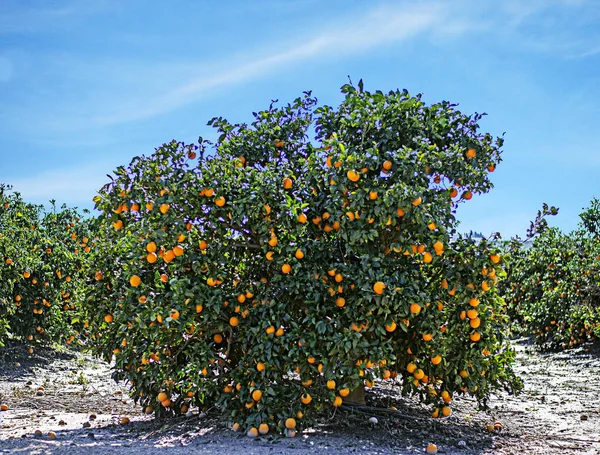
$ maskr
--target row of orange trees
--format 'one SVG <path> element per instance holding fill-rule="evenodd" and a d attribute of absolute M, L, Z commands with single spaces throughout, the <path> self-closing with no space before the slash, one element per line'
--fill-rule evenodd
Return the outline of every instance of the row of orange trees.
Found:
<path fill-rule="evenodd" d="M 321 412 L 350 401 L 361 402 L 376 379 L 393 384 L 401 394 L 413 394 L 430 407 L 433 417 L 449 416 L 454 396 L 468 393 L 484 403 L 493 389 L 517 390 L 521 384 L 510 369 L 514 356 L 508 342 L 508 312 L 525 323 L 530 316 L 524 302 L 531 294 L 509 295 L 527 271 L 529 251 L 513 246 L 506 258 L 497 242 L 477 241 L 457 234 L 455 212 L 458 205 L 491 188 L 489 176 L 499 162 L 503 140 L 479 131 L 480 115 L 465 115 L 448 101 L 430 105 L 404 91 L 369 93 L 360 84 L 343 86 L 344 100 L 339 107 L 319 106 L 310 93 L 285 106 L 254 113 L 252 124 L 232 124 L 221 118 L 211 120 L 219 139 L 189 144 L 173 141 L 117 170 L 95 198 L 98 217 L 81 217 L 72 209 L 44 211 L 2 188 L 0 215 L 0 306 L 0 338 L 8 330 L 25 338 L 75 341 L 114 363 L 114 378 L 128 380 L 135 398 L 147 412 L 168 415 L 183 413 L 192 405 L 217 406 L 250 435 L 280 431 L 292 436 Z M 510 280 L 502 286 L 507 266 Z"/>
<path fill-rule="evenodd" d="M 26 340 L 32 345 L 38 341 L 59 341 L 71 343 L 80 333 L 82 329 L 78 310 L 83 299 L 85 277 L 88 272 L 88 254 L 94 246 L 91 233 L 91 219 L 83 219 L 76 210 L 63 207 L 57 209 L 53 204 L 50 211 L 45 211 L 42 206 L 26 203 L 18 193 L 11 192 L 9 187 L 0 184 L 0 346 L 9 334 Z"/>
<path fill-rule="evenodd" d="M 567 235 L 556 228 L 548 228 L 546 223 L 533 223 L 529 234 L 535 237 L 530 245 L 524 247 L 521 242 L 514 240 L 508 244 L 508 251 L 512 257 L 506 280 L 502 283 L 502 293 L 508 305 L 510 317 L 515 329 L 519 332 L 532 335 L 538 345 L 552 349 L 571 347 L 587 340 L 600 337 L 600 228 L 600 202 L 596 198 L 580 215 L 581 220 L 577 229 Z M 541 221 L 544 216 L 557 214 L 557 210 L 546 206 L 535 221 Z M 537 226 L 542 229 L 532 229 Z"/>

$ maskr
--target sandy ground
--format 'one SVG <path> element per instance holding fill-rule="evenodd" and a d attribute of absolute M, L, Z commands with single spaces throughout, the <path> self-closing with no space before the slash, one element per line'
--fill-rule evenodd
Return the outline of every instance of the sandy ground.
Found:
<path fill-rule="evenodd" d="M 143 415 L 128 397 L 126 385 L 112 382 L 108 364 L 76 352 L 57 352 L 41 348 L 32 356 L 27 355 L 24 347 L 18 345 L 0 349 L 0 402 L 9 404 L 10 410 L 0 413 L 0 453 L 27 454 L 180 454 L 199 452 L 206 454 L 282 454 L 286 455 L 323 454 L 423 454 L 429 441 L 437 444 L 440 454 L 452 455 L 465 454 L 600 454 L 600 346 L 588 344 L 566 352 L 539 354 L 524 339 L 514 342 L 518 353 L 516 370 L 525 382 L 525 390 L 518 397 L 502 394 L 491 398 L 489 412 L 478 412 L 474 400 L 458 399 L 453 402 L 453 415 L 440 421 L 429 418 L 428 411 L 409 399 L 396 399 L 388 389 L 376 387 L 367 400 L 378 407 L 395 406 L 399 411 L 388 413 L 370 409 L 356 410 L 342 409 L 324 418 L 316 427 L 292 439 L 267 437 L 253 440 L 228 430 L 228 422 L 221 420 L 217 414 L 194 411 L 187 417 L 158 421 Z M 502 429 L 491 432 L 485 427 L 496 420 L 502 423 Z M 132 423 L 120 425 L 121 417 L 129 417 Z M 49 432 L 56 433 L 56 439 L 49 438 Z"/>

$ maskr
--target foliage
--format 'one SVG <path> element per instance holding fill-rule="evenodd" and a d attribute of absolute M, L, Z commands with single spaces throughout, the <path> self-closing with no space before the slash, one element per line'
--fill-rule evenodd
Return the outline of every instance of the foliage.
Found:
<path fill-rule="evenodd" d="M 519 388 L 510 366 L 513 356 L 505 338 L 506 314 L 495 285 L 503 273 L 497 249 L 486 241 L 478 242 L 456 235 L 456 205 L 492 188 L 488 176 L 499 161 L 502 139 L 478 132 L 481 115 L 465 116 L 448 101 L 430 105 L 404 91 L 368 93 L 361 84 L 343 86 L 344 100 L 338 108 L 319 106 L 310 93 L 281 108 L 274 106 L 255 114 L 252 124 L 233 124 L 220 117 L 209 122 L 220 134 L 215 144 L 200 138 L 198 144 L 166 143 L 148 157 L 135 157 L 128 167 L 120 167 L 95 199 L 100 247 L 92 255 L 93 264 L 84 311 L 90 326 L 90 347 L 108 359 L 115 355 L 115 378 L 131 381 L 133 394 L 150 413 L 169 414 L 185 412 L 190 403 L 219 407 L 252 436 L 261 428 L 294 434 L 296 426 L 303 427 L 317 411 L 337 406 L 348 393 L 378 378 L 395 382 L 402 394 L 414 394 L 434 408 L 433 416 L 449 415 L 452 396 L 469 392 L 482 402 L 497 387 Z M 307 137 L 314 130 L 315 142 Z"/>
<path fill-rule="evenodd" d="M 597 235 L 596 227 L 600 219 L 598 200 L 593 200 L 589 208 L 580 215 L 582 220 L 577 230 L 567 235 L 556 228 L 531 229 L 531 236 L 538 234 L 530 248 L 525 248 L 519 241 L 513 241 L 509 246 L 511 258 L 507 280 L 502 283 L 502 292 L 509 305 L 509 313 L 514 324 L 520 331 L 533 334 L 537 344 L 554 349 L 574 346 L 594 335 L 598 337 L 600 333 L 600 282 L 598 276 L 598 261 L 600 261 L 600 240 Z M 556 214 L 557 209 L 545 206 L 543 212 L 538 213 L 538 219 L 543 216 Z"/>
<path fill-rule="evenodd" d="M 88 243 L 90 237 L 89 222 L 81 219 L 76 210 L 63 207 L 58 211 L 54 206 L 52 212 L 45 212 L 43 207 L 25 202 L 18 193 L 11 192 L 9 187 L 1 184 L 0 189 L 0 293 L 0 305 L 3 310 L 0 314 L 0 342 L 8 333 L 31 342 L 57 340 L 72 342 L 82 329 L 77 323 L 77 312 L 75 301 L 81 297 L 83 277 L 87 273 L 86 252 L 90 250 Z"/>

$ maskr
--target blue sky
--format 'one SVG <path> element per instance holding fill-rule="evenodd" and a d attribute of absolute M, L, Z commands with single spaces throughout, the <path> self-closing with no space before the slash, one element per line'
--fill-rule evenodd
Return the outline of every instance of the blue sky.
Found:
<path fill-rule="evenodd" d="M 599 0 L 426 0 L 418 1 L 284 0 L 226 1 L 90 0 L 1 0 L 0 9 L 0 182 L 10 183 L 29 200 L 44 203 L 53 198 L 61 203 L 92 208 L 92 198 L 111 170 L 173 138 L 189 142 L 212 133 L 205 123 L 214 116 L 223 116 L 234 122 L 247 121 L 252 111 L 266 108 L 272 98 L 287 103 L 308 89 L 323 103 L 336 105 L 341 99 L 339 88 L 350 77 L 355 81 L 363 77 L 367 90 L 405 88 L 432 103 L 444 99 L 458 103 L 464 112 L 487 112 L 481 126 L 496 135 L 506 131 L 503 161 L 492 175 L 494 190 L 461 206 L 458 213 L 462 230 L 500 231 L 505 237 L 523 233 L 543 201 L 560 207 L 560 213 L 551 223 L 569 231 L 576 226 L 580 210 L 595 196 L 599 196 L 600 146 L 597 122 L 600 112 L 600 6 Z"/>

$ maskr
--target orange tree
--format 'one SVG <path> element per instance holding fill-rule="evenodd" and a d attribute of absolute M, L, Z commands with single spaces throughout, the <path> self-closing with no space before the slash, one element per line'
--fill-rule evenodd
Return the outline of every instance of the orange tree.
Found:
<path fill-rule="evenodd" d="M 7 333 L 31 342 L 40 341 L 65 341 L 70 344 L 79 333 L 80 325 L 75 302 L 82 291 L 81 286 L 88 268 L 85 264 L 90 233 L 88 220 L 82 220 L 76 210 L 63 207 L 59 211 L 53 206 L 51 212 L 45 212 L 42 206 L 25 202 L 18 193 L 9 192 L 9 187 L 2 185 L 0 189 L 0 267 L 0 304 L 3 310 L 0 322 L 3 328 L 2 333 L 5 337 Z"/>
<path fill-rule="evenodd" d="M 556 214 L 558 210 L 545 206 L 530 230 L 531 236 L 538 234 L 529 247 L 524 247 L 522 242 L 514 240 L 508 246 L 511 258 L 507 273 L 507 279 L 502 284 L 501 290 L 508 304 L 510 317 L 518 331 L 532 335 L 537 344 L 546 348 L 557 349 L 574 346 L 592 337 L 600 337 L 600 282 L 598 278 L 600 255 L 600 240 L 597 228 L 600 217 L 599 203 L 595 198 L 589 207 L 580 215 L 582 220 L 577 230 L 566 235 L 556 228 L 548 228 L 544 223 L 539 230 L 531 231 L 544 214 Z"/>
<path fill-rule="evenodd" d="M 453 395 L 469 392 L 483 402 L 493 388 L 518 386 L 510 366 L 513 357 L 505 338 L 506 316 L 495 286 L 501 273 L 502 258 L 493 246 L 456 235 L 456 205 L 492 188 L 488 176 L 499 161 L 502 139 L 478 132 L 480 115 L 466 116 L 448 102 L 429 105 L 403 91 L 369 93 L 360 85 L 342 87 L 345 98 L 340 107 L 318 106 L 309 93 L 286 106 L 255 113 L 253 123 L 234 125 L 219 117 L 208 122 L 219 132 L 218 141 L 187 144 L 173 141 L 115 171 L 113 178 L 95 197 L 101 244 L 94 258 L 86 307 L 92 347 L 108 359 L 115 355 L 115 379 L 128 379 L 134 395 L 148 412 L 167 414 L 185 412 L 191 404 L 216 405 L 250 436 L 270 431 L 286 432 L 291 437 L 319 411 L 340 405 L 346 399 L 360 400 L 361 386 L 371 387 L 375 378 L 394 382 L 402 394 L 414 394 L 432 407 L 434 417 L 448 416 Z M 315 141 L 308 140 L 310 130 L 316 133 Z"/>

